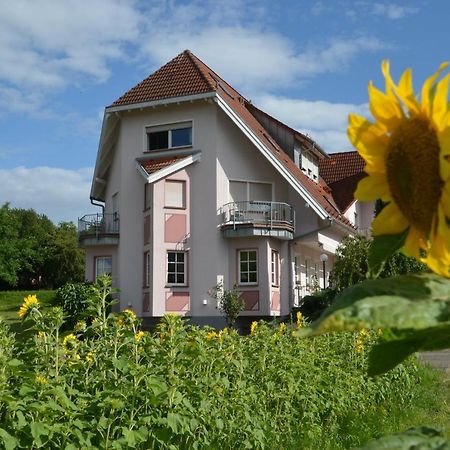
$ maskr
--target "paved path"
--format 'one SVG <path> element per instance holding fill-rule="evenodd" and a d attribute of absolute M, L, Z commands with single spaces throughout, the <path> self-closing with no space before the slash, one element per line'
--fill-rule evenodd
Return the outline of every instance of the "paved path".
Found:
<path fill-rule="evenodd" d="M 424 352 L 419 354 L 419 358 L 423 361 L 435 367 L 443 370 L 450 374 L 450 349 L 440 351 L 432 352 Z"/>

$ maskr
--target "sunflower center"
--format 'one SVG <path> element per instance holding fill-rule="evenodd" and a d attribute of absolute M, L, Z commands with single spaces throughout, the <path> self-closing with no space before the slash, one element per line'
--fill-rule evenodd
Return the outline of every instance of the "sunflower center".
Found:
<path fill-rule="evenodd" d="M 387 177 L 390 190 L 394 200 L 401 211 L 410 224 L 427 234 L 430 232 L 433 218 L 437 211 L 438 204 L 441 194 L 443 183 L 440 177 L 439 164 L 439 157 L 440 149 L 437 134 L 427 119 L 422 116 L 404 121 L 393 133 L 389 143 L 386 160 Z"/>

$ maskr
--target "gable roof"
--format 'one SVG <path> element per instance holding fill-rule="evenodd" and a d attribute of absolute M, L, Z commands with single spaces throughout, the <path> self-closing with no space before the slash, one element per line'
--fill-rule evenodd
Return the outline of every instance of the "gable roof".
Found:
<path fill-rule="evenodd" d="M 174 58 L 166 64 L 132 88 L 115 101 L 111 106 L 115 106 L 147 102 L 166 98 L 186 96 L 215 91 L 214 87 L 210 79 L 201 72 L 196 64 L 190 51 L 186 50 Z"/>
<path fill-rule="evenodd" d="M 347 152 L 341 152 L 330 154 L 329 158 L 319 161 L 319 170 L 322 177 L 327 184 L 331 184 L 341 180 L 363 172 L 365 164 L 364 159 L 355 151 L 351 151 Z"/>
<path fill-rule="evenodd" d="M 186 50 L 131 89 L 114 102 L 107 110 L 114 111 L 123 106 L 141 104 L 166 99 L 184 97 L 215 92 L 218 104 L 225 112 L 244 132 L 255 145 L 264 153 L 267 158 L 302 196 L 307 200 L 322 218 L 330 218 L 352 228 L 351 222 L 343 216 L 334 200 L 330 190 L 325 184 L 316 183 L 305 175 L 258 120 L 252 112 L 253 107 L 251 103 L 202 61 L 189 51 Z M 311 140 L 297 131 L 298 136 Z"/>
<path fill-rule="evenodd" d="M 342 152 L 331 154 L 330 157 L 319 162 L 319 170 L 322 177 L 331 189 L 334 200 L 341 211 L 345 212 L 354 201 L 354 195 L 358 182 L 367 175 L 364 171 L 365 163 L 362 157 L 354 150 L 349 152 Z"/>

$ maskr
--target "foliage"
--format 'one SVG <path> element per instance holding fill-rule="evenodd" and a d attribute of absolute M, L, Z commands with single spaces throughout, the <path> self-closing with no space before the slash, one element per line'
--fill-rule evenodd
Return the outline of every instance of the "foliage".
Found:
<path fill-rule="evenodd" d="M 300 311 L 307 321 L 312 321 L 317 319 L 323 312 L 327 308 L 331 305 L 333 301 L 336 296 L 336 290 L 329 288 L 328 289 L 320 290 L 311 295 L 304 296 L 301 301 L 301 304 L 298 308 L 294 308 L 294 314 L 297 310 Z"/>
<path fill-rule="evenodd" d="M 17 288 L 22 289 L 57 287 L 69 281 L 82 281 L 84 277 L 84 251 L 78 247 L 76 227 L 70 223 L 62 223 L 56 226 L 44 215 L 37 214 L 33 209 L 13 209 L 6 203 L 0 209 L 0 288 L 5 289 Z"/>
<path fill-rule="evenodd" d="M 91 283 L 87 282 L 79 282 L 77 283 L 67 283 L 56 291 L 55 300 L 55 304 L 61 306 L 65 315 L 67 318 L 67 326 L 72 327 L 80 320 L 86 318 L 86 310 L 90 303 L 89 300 L 93 292 Z"/>
<path fill-rule="evenodd" d="M 419 448 L 422 450 L 450 450 L 450 442 L 444 437 L 440 431 L 433 428 L 423 426 L 423 427 L 414 428 L 410 429 L 403 433 L 399 433 L 394 435 L 381 438 L 366 445 L 360 448 L 360 450 L 390 450 L 394 449 L 405 450 L 415 450 Z"/>
<path fill-rule="evenodd" d="M 23 448 L 155 449 L 246 448 L 349 448 L 363 443 L 357 436 L 342 432 L 344 425 L 351 422 L 370 423 L 370 417 L 385 417 L 396 408 L 410 410 L 417 398 L 421 370 L 412 358 L 388 374 L 372 379 L 366 377 L 367 355 L 378 336 L 372 332 L 329 335 L 307 340 L 292 337 L 292 329 L 283 324 L 274 328 L 263 322 L 255 323 L 250 336 L 241 336 L 234 330 L 215 330 L 188 326 L 178 315 L 165 316 L 154 334 L 143 332 L 133 311 L 106 315 L 111 292 L 110 279 L 106 278 L 99 282 L 91 299 L 96 315 L 91 325 L 77 326 L 76 330 L 60 337 L 61 313 L 59 308 L 44 310 L 34 302 L 26 313 L 34 324 L 34 335 L 23 345 L 13 339 L 0 323 L 0 377 L 0 444 L 8 449 Z"/>
<path fill-rule="evenodd" d="M 362 236 L 350 236 L 343 239 L 336 252 L 337 258 L 330 276 L 330 284 L 339 291 L 361 282 L 367 279 L 368 274 L 376 275 L 382 278 L 421 272 L 427 267 L 413 258 L 408 257 L 401 253 L 389 253 L 390 250 L 398 250 L 397 246 L 389 243 L 380 247 L 380 243 L 385 242 L 378 237 L 373 240 Z M 388 251 L 387 258 L 380 260 L 381 255 L 385 255 Z"/>
<path fill-rule="evenodd" d="M 222 284 L 217 284 L 212 290 L 211 295 L 214 299 L 218 300 L 218 307 L 221 312 L 225 317 L 229 326 L 233 326 L 242 310 L 244 309 L 245 305 L 237 286 L 238 285 L 233 285 L 233 289 L 229 290 L 224 289 Z"/>

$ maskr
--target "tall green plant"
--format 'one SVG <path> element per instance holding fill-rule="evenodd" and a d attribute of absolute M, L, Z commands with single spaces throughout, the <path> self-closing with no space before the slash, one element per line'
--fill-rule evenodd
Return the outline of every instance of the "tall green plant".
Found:
<path fill-rule="evenodd" d="M 218 301 L 218 307 L 220 311 L 225 317 L 229 326 L 234 326 L 239 314 L 244 310 L 245 304 L 236 284 L 235 284 L 231 290 L 227 290 L 223 288 L 223 284 L 220 283 L 214 287 L 211 292 L 211 296 Z"/>

